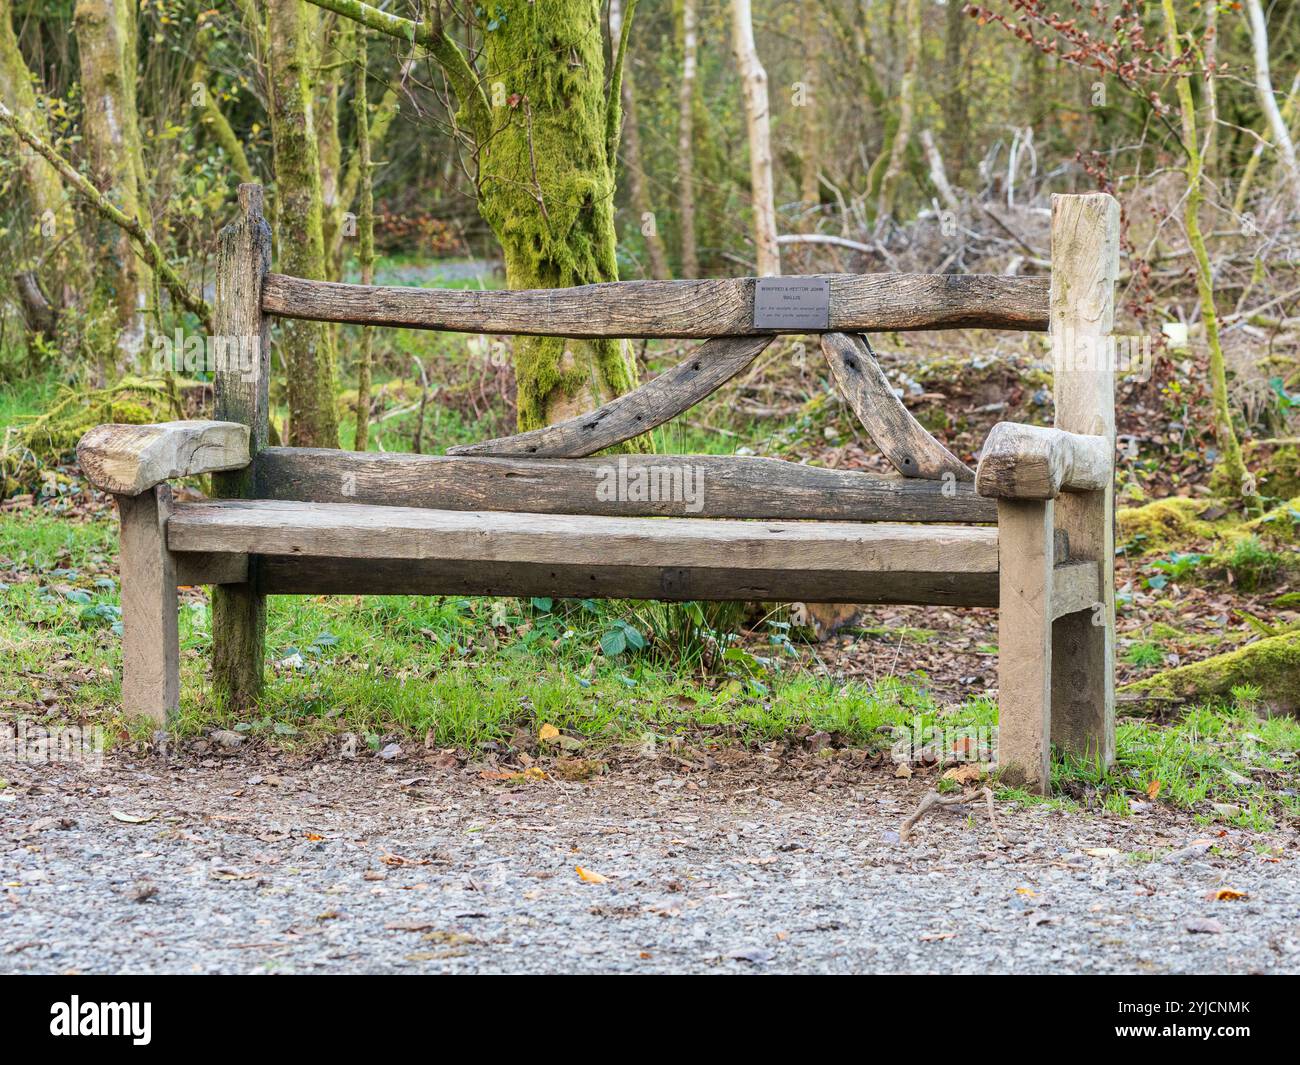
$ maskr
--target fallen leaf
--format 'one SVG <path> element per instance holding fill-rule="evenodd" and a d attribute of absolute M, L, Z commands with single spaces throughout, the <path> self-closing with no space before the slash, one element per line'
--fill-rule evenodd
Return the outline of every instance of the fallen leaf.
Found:
<path fill-rule="evenodd" d="M 111 812 L 113 817 L 118 821 L 131 824 L 139 824 L 148 822 L 154 819 L 156 813 L 151 813 L 144 815 L 135 815 L 115 810 Z"/>
<path fill-rule="evenodd" d="M 905 779 L 909 778 L 913 775 L 913 771 L 910 765 L 906 763 L 902 763 L 898 765 L 894 775 L 897 778 L 901 778 Z"/>
<path fill-rule="evenodd" d="M 579 865 L 574 867 L 581 881 L 588 883 L 599 884 L 603 884 L 608 882 L 608 878 L 600 873 L 590 870 Z"/>
<path fill-rule="evenodd" d="M 943 773 L 943 778 L 963 785 L 979 781 L 983 775 L 983 768 L 978 763 L 970 763 L 951 768 Z"/>
<path fill-rule="evenodd" d="M 244 872 L 231 867 L 215 866 L 210 869 L 210 878 L 220 880 L 249 880 L 257 878 L 257 873 Z"/>
<path fill-rule="evenodd" d="M 552 742 L 558 739 L 560 735 L 559 729 L 549 723 L 545 723 L 539 731 L 538 735 L 540 742 Z"/>
<path fill-rule="evenodd" d="M 1219 889 L 1212 894 L 1211 898 L 1216 901 L 1232 901 L 1245 899 L 1249 897 L 1248 893 L 1237 889 L 1224 887 Z"/>

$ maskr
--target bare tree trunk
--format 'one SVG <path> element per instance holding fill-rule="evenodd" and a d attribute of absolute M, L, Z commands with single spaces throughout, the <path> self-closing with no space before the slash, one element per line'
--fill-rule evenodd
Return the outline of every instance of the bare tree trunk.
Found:
<path fill-rule="evenodd" d="M 136 66 L 135 5 L 127 0 L 77 0 L 74 17 L 80 59 L 84 112 L 84 132 L 94 184 L 129 217 L 149 229 L 150 217 L 141 177 L 143 169 L 135 96 Z M 127 232 L 101 222 L 98 228 L 103 274 L 111 284 L 116 312 L 118 362 L 123 366 L 135 361 L 143 347 L 146 333 L 146 310 L 153 287 L 151 271 L 134 250 Z"/>
<path fill-rule="evenodd" d="M 819 67 L 822 60 L 820 44 L 821 33 L 815 33 L 809 48 L 802 88 L 803 99 L 799 101 L 800 141 L 800 204 L 805 216 L 806 227 L 815 227 L 817 209 L 820 203 L 820 183 L 819 179 L 821 139 L 817 105 L 820 75 Z"/>
<path fill-rule="evenodd" d="M 679 89 L 677 174 L 678 178 L 678 206 L 681 252 L 681 277 L 690 278 L 698 277 L 699 267 L 696 237 L 694 176 L 693 127 L 697 57 L 696 0 L 682 0 L 681 27 L 683 58 Z"/>
<path fill-rule="evenodd" d="M 1245 0 L 1253 47 L 1255 83 L 1256 91 L 1285 171 L 1289 194 L 1296 207 L 1300 211 L 1300 165 L 1288 127 L 1279 110 L 1272 85 L 1269 64 L 1269 44 L 1267 27 L 1259 0 Z"/>
<path fill-rule="evenodd" d="M 881 182 L 877 204 L 877 225 L 892 214 L 897 183 L 901 177 L 914 119 L 915 85 L 922 44 L 920 0 L 907 0 L 906 14 L 906 45 L 899 94 L 898 126 L 890 146 L 889 161 Z"/>
<path fill-rule="evenodd" d="M 630 66 L 625 63 L 622 73 L 622 106 L 624 119 L 622 132 L 624 168 L 628 180 L 629 198 L 638 225 L 645 241 L 652 278 L 661 279 L 671 278 L 664 241 L 659 231 L 657 219 L 651 207 L 646 174 L 644 168 L 635 104 L 634 80 Z M 622 31 L 622 13 L 620 0 L 610 0 L 609 7 L 610 36 L 616 47 Z"/>
<path fill-rule="evenodd" d="M 760 61 L 754 40 L 750 0 L 732 0 L 733 28 L 733 43 L 743 87 L 750 154 L 752 216 L 757 272 L 761 276 L 779 276 L 781 271 L 775 213 L 767 74 Z"/>
<path fill-rule="evenodd" d="M 268 0 L 267 29 L 271 123 L 276 187 L 276 248 L 279 269 L 286 274 L 324 281 L 325 277 L 321 184 L 311 82 L 314 72 L 308 34 L 317 21 L 316 11 L 299 0 Z M 289 413 L 288 443 L 296 447 L 338 447 L 338 428 L 335 404 L 335 368 L 328 332 L 321 323 L 286 319 L 281 323 L 279 344 L 287 370 Z"/>
<path fill-rule="evenodd" d="M 1261 137 L 1257 141 L 1241 177 L 1234 199 L 1233 206 L 1234 214 L 1240 216 L 1245 210 L 1247 198 L 1266 147 L 1268 143 Z M 1300 70 L 1293 79 L 1288 95 L 1281 108 L 1282 118 L 1288 129 L 1292 129 L 1297 100 L 1300 95 Z"/>

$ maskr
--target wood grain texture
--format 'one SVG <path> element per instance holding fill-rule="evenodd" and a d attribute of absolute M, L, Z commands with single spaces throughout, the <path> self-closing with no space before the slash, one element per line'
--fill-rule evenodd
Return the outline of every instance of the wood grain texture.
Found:
<path fill-rule="evenodd" d="M 249 572 L 249 557 L 242 554 L 190 552 L 174 555 L 176 567 L 176 582 L 179 587 L 190 587 L 247 583 Z"/>
<path fill-rule="evenodd" d="M 358 285 L 313 281 L 271 273 L 262 291 L 262 310 L 281 317 L 492 334 L 549 335 L 577 338 L 700 338 L 757 335 L 753 322 L 754 278 L 615 282 L 553 290 L 480 291 Z M 831 297 L 830 326 L 832 331 L 913 330 L 974 327 L 1043 330 L 1047 327 L 1047 279 L 993 275 L 827 274 Z"/>
<path fill-rule="evenodd" d="M 249 463 L 248 426 L 230 422 L 190 420 L 143 425 L 125 424 L 104 424 L 89 430 L 77 444 L 77 458 L 83 472 L 95 487 L 119 495 L 137 495 L 168 479 L 244 468 Z"/>
<path fill-rule="evenodd" d="M 876 445 L 895 468 L 905 477 L 941 480 L 946 476 L 958 482 L 973 482 L 974 472 L 933 437 L 911 414 L 895 394 L 863 337 L 857 334 L 829 333 L 822 336 L 821 345 L 837 387 Z"/>
<path fill-rule="evenodd" d="M 642 434 L 684 412 L 748 367 L 771 341 L 771 336 L 711 339 L 676 366 L 635 389 L 581 416 L 525 433 L 449 449 L 452 455 L 527 455 L 541 457 L 584 457 Z"/>
<path fill-rule="evenodd" d="M 213 328 L 218 342 L 239 356 L 215 373 L 215 416 L 220 419 L 249 426 L 249 452 L 254 457 L 267 442 L 269 410 L 268 390 L 270 345 L 267 320 L 261 310 L 261 293 L 271 260 L 271 230 L 263 216 L 263 190 L 256 184 L 241 184 L 238 191 L 239 215 L 219 233 Z M 256 563 L 250 563 L 247 583 L 214 586 L 212 603 L 213 670 L 215 690 L 236 709 L 248 708 L 256 701 L 263 683 L 266 610 L 264 597 L 256 589 Z M 213 476 L 214 491 L 222 497 L 241 498 L 253 494 L 252 468 Z"/>
<path fill-rule="evenodd" d="M 996 521 L 996 502 L 976 495 L 973 486 L 812 467 L 769 458 L 706 455 L 614 456 L 604 458 L 556 459 L 357 453 L 322 449 L 268 448 L 259 453 L 256 472 L 257 498 L 322 503 L 350 503 L 455 510 L 526 511 L 541 513 L 790 520 L 895 521 L 975 523 Z"/>
<path fill-rule="evenodd" d="M 385 560 L 266 556 L 260 560 L 262 587 L 269 594 L 298 594 L 491 595 L 670 600 L 843 602 L 961 606 L 995 606 L 997 602 L 997 575 L 986 571 L 927 573 L 900 571 L 882 573 L 753 569 L 746 567 L 647 566 L 480 562 L 472 564 L 434 560 Z"/>
<path fill-rule="evenodd" d="M 998 631 L 998 702 L 999 706 L 998 767 L 1006 782 L 1046 794 L 1050 786 L 1050 747 L 1052 704 L 1052 596 L 1055 582 L 1054 571 L 1053 501 L 999 500 L 998 532 L 1001 554 Z"/>
<path fill-rule="evenodd" d="M 1099 580 L 1099 567 L 1095 561 L 1066 561 L 1058 554 L 1055 559 L 1056 563 L 1053 573 L 1053 587 L 1051 599 L 1051 613 L 1053 620 L 1081 611 L 1092 611 L 1099 600 L 1100 587 Z"/>
<path fill-rule="evenodd" d="M 299 503 L 259 500 L 180 503 L 168 524 L 168 545 L 172 550 L 387 559 L 434 559 L 446 561 L 640 566 L 848 572 L 997 572 L 997 529 L 971 526 L 925 526 L 882 524 L 626 518 Z"/>
<path fill-rule="evenodd" d="M 1112 457 L 1115 439 L 1114 374 L 1105 343 L 1114 326 L 1114 289 L 1119 267 L 1119 205 L 1105 193 L 1052 198 L 1051 344 L 1054 369 L 1055 425 L 1063 431 L 1105 437 Z M 1063 494 L 1056 502 L 1055 521 L 1069 533 L 1073 557 L 1097 561 L 1100 568 L 1098 609 L 1063 616 L 1053 626 L 1053 743 L 1067 753 L 1108 765 L 1113 761 L 1115 736 L 1114 685 L 1114 515 L 1113 478 L 1108 478 L 1103 490 L 1086 494 Z"/>
<path fill-rule="evenodd" d="M 1054 499 L 1063 491 L 1079 492 L 1104 490 L 1113 480 L 1113 443 L 1105 437 L 1076 434 L 1053 428 L 1002 422 L 993 426 L 986 440 L 978 465 L 975 485 L 979 495 L 993 498 Z"/>
<path fill-rule="evenodd" d="M 122 703 L 124 714 L 148 716 L 160 729 L 179 706 L 179 647 L 177 587 L 174 558 L 165 546 L 165 528 L 172 506 L 170 486 L 161 484 L 140 495 L 117 497 L 121 526 L 119 557 L 122 621 Z"/>

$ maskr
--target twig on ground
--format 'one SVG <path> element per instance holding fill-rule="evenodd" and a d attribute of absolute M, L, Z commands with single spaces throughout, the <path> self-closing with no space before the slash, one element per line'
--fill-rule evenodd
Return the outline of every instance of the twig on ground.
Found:
<path fill-rule="evenodd" d="M 902 824 L 899 831 L 899 844 L 906 843 L 912 830 L 926 815 L 933 807 L 946 807 L 967 804 L 982 797 L 985 800 L 991 826 L 1000 842 L 1006 845 L 1007 841 L 1000 829 L 995 812 L 993 791 L 989 786 L 978 789 L 965 789 L 959 793 L 945 796 L 934 790 L 927 792 L 911 815 Z"/>

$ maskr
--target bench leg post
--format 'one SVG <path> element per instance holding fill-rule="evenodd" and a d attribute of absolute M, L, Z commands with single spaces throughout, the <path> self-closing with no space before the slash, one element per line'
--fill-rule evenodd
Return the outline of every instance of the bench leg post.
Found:
<path fill-rule="evenodd" d="M 171 489 L 165 483 L 137 496 L 117 496 L 121 527 L 119 560 L 123 634 L 122 645 L 122 703 L 125 714 L 148 716 L 161 728 L 179 707 L 179 656 L 178 601 L 174 556 L 166 549 L 165 526 L 171 511 Z"/>
<path fill-rule="evenodd" d="M 1050 788 L 1050 750 L 1052 703 L 1052 597 L 1054 554 L 1053 501 L 998 500 L 999 569 L 998 682 L 999 701 L 998 764 L 1004 781 L 1045 795 Z"/>
<path fill-rule="evenodd" d="M 249 583 L 214 586 L 212 592 L 213 673 L 216 691 L 236 710 L 246 710 L 255 704 L 263 686 L 266 615 L 266 598 L 257 592 L 255 583 L 256 561 L 249 557 Z"/>
<path fill-rule="evenodd" d="M 1049 307 L 1057 427 L 1072 432 L 1105 436 L 1113 444 L 1115 437 L 1113 339 L 1115 283 L 1119 264 L 1120 211 L 1117 202 L 1107 194 L 1095 194 L 1052 197 L 1052 274 Z M 1101 581 L 1094 609 L 1061 617 L 1054 626 L 1053 743 L 1063 752 L 1107 769 L 1113 760 L 1115 745 L 1114 664 L 1114 518 L 1113 487 L 1109 485 L 1103 491 L 1063 494 L 1056 502 L 1056 522 L 1069 536 L 1071 558 L 1097 561 Z"/>

